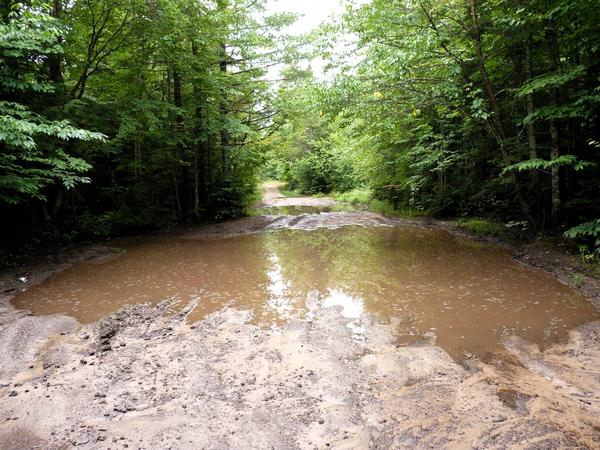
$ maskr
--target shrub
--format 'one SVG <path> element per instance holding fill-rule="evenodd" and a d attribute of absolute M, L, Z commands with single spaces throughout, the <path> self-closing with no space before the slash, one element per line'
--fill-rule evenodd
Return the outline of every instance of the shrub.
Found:
<path fill-rule="evenodd" d="M 364 204 L 368 204 L 372 197 L 372 191 L 368 189 L 357 188 L 346 192 L 338 193 L 332 193 L 331 197 L 332 196 L 335 200 L 346 203 L 349 203 L 353 205 Z"/>
<path fill-rule="evenodd" d="M 506 231 L 505 225 L 501 223 L 481 218 L 469 218 L 465 219 L 460 219 L 457 223 L 457 227 L 470 232 L 476 235 L 483 236 L 496 236 L 496 237 L 504 235 Z"/>

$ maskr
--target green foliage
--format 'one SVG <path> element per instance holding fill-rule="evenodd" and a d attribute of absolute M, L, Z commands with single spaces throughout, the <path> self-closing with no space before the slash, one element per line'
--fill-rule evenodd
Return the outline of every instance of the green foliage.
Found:
<path fill-rule="evenodd" d="M 16 1 L 8 1 L 7 5 L 2 7 L 2 23 L 0 23 L 0 87 L 3 97 L 10 93 L 32 91 L 37 93 L 52 92 L 53 86 L 41 77 L 39 71 L 41 58 L 51 54 L 59 54 L 62 50 L 57 39 L 61 31 L 60 24 L 56 19 L 45 13 L 46 5 L 40 1 L 33 1 L 30 6 Z"/>
<path fill-rule="evenodd" d="M 278 168 L 277 173 L 306 192 L 327 191 L 343 192 L 366 188 L 373 192 L 372 204 L 388 214 L 399 211 L 426 211 L 434 215 L 448 217 L 484 217 L 499 223 L 526 223 L 528 227 L 514 226 L 510 234 L 568 227 L 600 215 L 600 177 L 595 169 L 600 163 L 598 118 L 600 114 L 600 51 L 600 12 L 592 0 L 466 2 L 462 1 L 397 2 L 389 0 L 374 0 L 348 6 L 340 24 L 323 28 L 320 36 L 333 46 L 343 29 L 357 38 L 357 49 L 348 60 L 340 53 L 336 74 L 326 83 L 296 69 L 280 88 L 275 102 L 287 117 L 269 153 L 269 165 Z"/>
<path fill-rule="evenodd" d="M 562 155 L 557 158 L 550 160 L 545 160 L 540 158 L 530 159 L 513 164 L 507 167 L 503 170 L 503 174 L 512 170 L 519 171 L 542 170 L 552 169 L 552 167 L 569 166 L 573 168 L 573 170 L 578 171 L 595 165 L 594 163 L 587 161 L 581 161 L 574 155 Z"/>
<path fill-rule="evenodd" d="M 586 239 L 593 240 L 595 246 L 600 248 L 600 219 L 595 219 L 595 220 L 583 223 L 571 228 L 564 232 L 564 236 L 569 239 Z"/>
<path fill-rule="evenodd" d="M 591 222 L 600 215 L 600 151 L 600 84 L 600 12 L 594 0 L 552 0 L 467 2 L 460 0 L 349 2 L 340 22 L 331 23 L 306 38 L 276 40 L 276 32 L 295 20 L 289 13 L 264 17 L 265 0 L 192 1 L 58 0 L 51 5 L 37 0 L 5 2 L 0 8 L 0 211 L 7 220 L 4 241 L 17 243 L 48 232 L 49 239 L 78 239 L 239 216 L 255 198 L 258 175 L 285 180 L 291 189 L 312 194 L 331 192 L 351 203 L 369 202 L 370 207 L 388 214 L 418 214 L 424 212 L 447 217 L 488 217 L 492 222 L 527 223 L 530 230 L 571 228 L 574 240 L 594 238 L 573 225 Z M 298 61 L 323 55 L 333 70 L 325 81 L 318 79 Z M 272 85 L 266 80 L 267 68 L 284 60 L 283 81 Z M 335 51 L 342 36 L 351 36 L 357 47 L 350 58 Z"/>
<path fill-rule="evenodd" d="M 367 205 L 370 201 L 373 194 L 371 190 L 367 189 L 356 188 L 346 192 L 340 193 L 332 193 L 331 196 L 336 200 L 340 202 L 348 203 L 354 205 Z"/>
<path fill-rule="evenodd" d="M 556 88 L 560 88 L 566 84 L 584 75 L 587 69 L 582 65 L 576 65 L 560 72 L 546 73 L 542 75 L 538 76 L 527 82 L 517 89 L 516 94 L 519 98 L 542 90 L 547 90 Z"/>
<path fill-rule="evenodd" d="M 374 199 L 370 201 L 369 207 L 372 211 L 388 216 L 395 217 L 400 216 L 404 216 L 404 214 L 393 206 L 392 204 L 384 200 Z"/>
<path fill-rule="evenodd" d="M 465 219 L 461 219 L 456 222 L 456 226 L 460 229 L 465 230 L 479 236 L 485 236 L 500 237 L 506 235 L 506 227 L 504 224 L 480 218 L 467 218 Z"/>
<path fill-rule="evenodd" d="M 569 279 L 570 277 L 571 282 L 574 287 L 579 288 L 583 285 L 584 281 L 584 277 L 580 274 L 578 273 L 574 273 L 570 275 Z"/>
<path fill-rule="evenodd" d="M 113 228 L 115 223 L 114 213 L 110 212 L 99 215 L 91 214 L 88 210 L 79 217 L 78 231 L 81 237 L 85 239 L 101 239 L 110 237 L 114 232 Z"/>
<path fill-rule="evenodd" d="M 41 114 L 35 113 L 27 105 L 15 100 L 29 97 L 31 102 L 43 93 L 53 91 L 52 85 L 46 82 L 41 75 L 42 58 L 50 54 L 58 54 L 61 50 L 58 41 L 60 27 L 54 19 L 37 8 L 42 8 L 43 4 L 34 3 L 30 9 L 19 3 L 13 2 L 0 27 L 0 145 L 0 201 L 10 204 L 17 204 L 31 199 L 46 200 L 44 188 L 59 182 L 68 190 L 81 183 L 89 183 L 90 179 L 82 175 L 92 167 L 84 160 L 71 155 L 64 148 L 69 141 L 78 140 L 88 141 L 105 139 L 103 135 L 72 126 L 67 120 L 51 120 Z"/>
<path fill-rule="evenodd" d="M 280 189 L 280 191 L 284 196 L 289 197 L 299 197 L 303 196 L 303 194 L 297 191 L 285 188 Z"/>
<path fill-rule="evenodd" d="M 332 169 L 330 160 L 317 153 L 312 153 L 297 161 L 292 176 L 291 185 L 300 192 L 304 194 L 309 194 L 326 193 L 330 192 L 332 188 L 329 175 Z"/>
<path fill-rule="evenodd" d="M 16 245 L 47 232 L 47 241 L 99 238 L 176 225 L 180 223 L 219 220 L 245 214 L 248 205 L 255 200 L 258 169 L 263 161 L 264 145 L 281 122 L 273 108 L 269 83 L 264 78 L 268 67 L 285 57 L 294 43 L 277 43 L 274 32 L 295 20 L 290 14 L 263 15 L 265 2 L 169 0 L 155 2 L 115 0 L 55 0 L 51 5 L 36 0 L 22 3 L 12 1 L 0 7 L 0 214 L 11 219 L 4 223 L 3 245 Z"/>
<path fill-rule="evenodd" d="M 600 246 L 590 247 L 586 245 L 580 245 L 579 250 L 581 261 L 584 266 L 592 267 L 596 267 L 597 270 L 600 266 Z"/>

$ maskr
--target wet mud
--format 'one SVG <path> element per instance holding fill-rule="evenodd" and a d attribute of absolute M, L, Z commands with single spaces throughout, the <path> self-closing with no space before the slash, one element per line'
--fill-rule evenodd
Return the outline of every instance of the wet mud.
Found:
<path fill-rule="evenodd" d="M 465 366 L 459 365 L 443 349 L 431 345 L 397 346 L 392 326 L 369 322 L 365 341 L 355 342 L 339 307 L 325 308 L 311 320 L 292 320 L 279 332 L 261 329 L 249 323 L 249 313 L 224 309 L 189 327 L 183 315 L 166 315 L 167 304 L 152 307 L 134 306 L 74 330 L 67 323 L 61 335 L 47 331 L 47 343 L 7 374 L 3 370 L 0 405 L 4 421 L 0 425 L 0 440 L 5 448 L 306 448 L 593 448 L 598 441 L 600 380 L 598 366 L 599 328 L 590 326 L 572 334 L 570 342 L 542 352 L 521 341 L 510 344 L 503 358 L 487 364 L 474 360 Z M 24 317 L 8 326 L 14 328 Z"/>
<path fill-rule="evenodd" d="M 50 277 L 43 271 L 25 281 L 2 279 L 0 313 L 0 448 L 83 448 L 87 449 L 130 448 L 284 448 L 596 448 L 600 438 L 600 325 L 594 320 L 598 312 L 587 299 L 552 276 L 517 263 L 502 248 L 494 248 L 425 227 L 407 230 L 415 225 L 366 212 L 324 212 L 286 217 L 267 214 L 191 230 L 154 241 L 154 250 L 143 240 L 126 244 L 124 253 L 99 252 Z M 56 305 L 56 292 L 84 279 L 82 266 L 91 273 L 106 270 L 119 280 L 82 287 L 80 310 L 44 311 L 31 304 L 32 313 L 14 306 L 41 288 Z M 149 275 L 142 284 L 158 286 L 150 301 L 141 298 L 101 305 L 103 290 L 109 299 L 139 291 L 118 261 L 144 263 L 144 251 Z M 481 345 L 469 348 L 453 337 L 450 324 L 481 338 Z M 487 318 L 500 317 L 508 324 L 529 316 L 527 323 L 496 333 Z M 169 247 L 176 261 L 188 249 L 182 263 L 164 276 L 176 279 L 170 288 L 159 276 L 170 264 Z M 183 285 L 208 288 L 192 294 L 175 295 Z M 267 208 L 279 199 L 276 189 L 265 197 Z M 86 299 L 97 308 L 84 317 Z M 201 278 L 202 283 L 186 281 L 186 272 Z M 198 308 L 213 293 L 211 308 Z M 238 294 L 236 286 L 243 280 L 251 280 Z M 74 298 L 65 298 L 62 306 L 73 306 Z M 381 254 L 377 261 L 368 259 L 371 252 Z M 475 254 L 478 264 L 468 264 Z"/>

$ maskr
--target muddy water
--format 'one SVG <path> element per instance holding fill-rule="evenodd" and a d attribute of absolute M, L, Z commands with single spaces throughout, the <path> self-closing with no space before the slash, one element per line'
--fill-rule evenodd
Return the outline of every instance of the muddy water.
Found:
<path fill-rule="evenodd" d="M 262 207 L 254 209 L 257 215 L 290 215 L 313 214 L 317 214 L 323 212 L 330 212 L 335 209 L 331 206 L 317 206 L 292 205 L 288 206 Z"/>
<path fill-rule="evenodd" d="M 199 239 L 165 238 L 131 241 L 122 245 L 125 251 L 106 260 L 81 262 L 18 295 L 13 303 L 36 314 L 67 313 L 84 322 L 94 321 L 126 304 L 174 299 L 173 312 L 190 302 L 196 306 L 188 320 L 194 321 L 227 305 L 254 310 L 254 321 L 262 326 L 279 326 L 293 316 L 310 317 L 319 307 L 339 305 L 344 316 L 353 319 L 351 325 L 355 338 L 360 340 L 367 320 L 391 321 L 397 329 L 399 343 L 435 342 L 459 359 L 467 352 L 483 356 L 497 349 L 504 336 L 515 334 L 544 346 L 566 336 L 569 329 L 600 316 L 593 306 L 578 293 L 544 272 L 533 270 L 512 260 L 506 251 L 454 236 L 444 231 L 408 227 L 367 227 L 349 226 L 335 229 L 277 231 L 265 234 L 221 239 Z"/>
<path fill-rule="evenodd" d="M 341 205 L 337 204 L 333 204 L 328 206 L 300 205 L 274 206 L 263 207 L 255 208 L 254 214 L 259 215 L 279 215 L 292 216 L 306 214 L 315 214 L 331 212 L 346 211 L 358 211 L 365 210 L 365 207 L 361 205 L 355 205 L 345 204 Z"/>

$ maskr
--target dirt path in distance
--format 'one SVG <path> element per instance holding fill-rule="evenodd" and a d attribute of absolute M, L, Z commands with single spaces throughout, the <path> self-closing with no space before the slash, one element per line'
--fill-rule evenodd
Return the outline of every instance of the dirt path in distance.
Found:
<path fill-rule="evenodd" d="M 266 207 L 299 206 L 311 206 L 324 207 L 336 204 L 334 200 L 328 197 L 314 197 L 310 196 L 288 197 L 284 196 L 279 189 L 284 186 L 286 183 L 276 182 L 267 182 L 263 184 L 262 200 L 259 206 Z"/>

